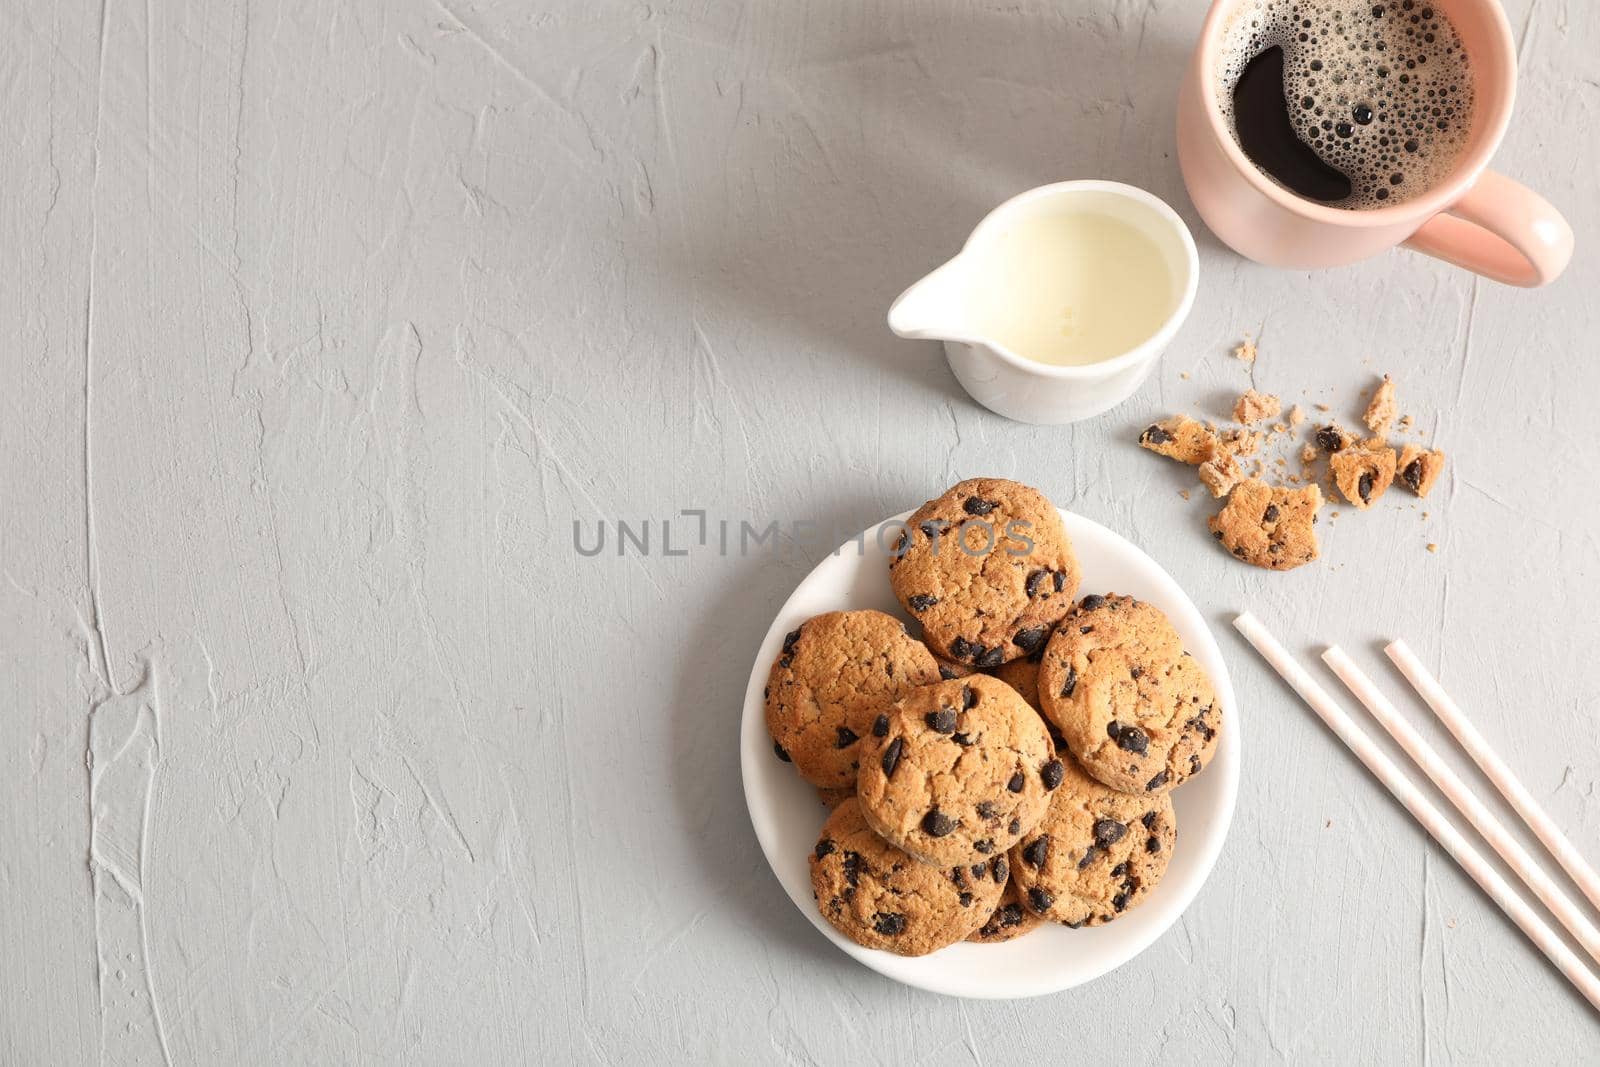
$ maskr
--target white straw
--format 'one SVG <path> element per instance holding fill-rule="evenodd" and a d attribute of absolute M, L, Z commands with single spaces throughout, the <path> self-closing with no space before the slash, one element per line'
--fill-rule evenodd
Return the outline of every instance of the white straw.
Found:
<path fill-rule="evenodd" d="M 1592 904 L 1600 909 L 1600 877 L 1524 786 L 1516 775 L 1495 752 L 1433 676 L 1403 641 L 1397 639 L 1384 649 L 1387 655 L 1483 772 L 1524 820 Z"/>
<path fill-rule="evenodd" d="M 1333 645 L 1322 654 L 1323 660 L 1447 798 L 1594 959 L 1600 962 L 1600 930 L 1587 920 L 1575 904 L 1489 810 L 1341 648 Z"/>
<path fill-rule="evenodd" d="M 1438 842 L 1555 965 L 1596 1009 L 1600 1011 L 1600 981 L 1485 859 L 1350 718 L 1251 613 L 1246 612 L 1233 621 L 1239 631 Z"/>

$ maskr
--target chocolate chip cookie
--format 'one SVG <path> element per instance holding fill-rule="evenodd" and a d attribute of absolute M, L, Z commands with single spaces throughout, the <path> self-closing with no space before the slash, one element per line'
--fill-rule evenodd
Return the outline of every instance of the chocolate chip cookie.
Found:
<path fill-rule="evenodd" d="M 859 944 L 907 956 L 921 956 L 964 939 L 993 914 L 1008 877 L 1008 861 L 1003 853 L 970 865 L 925 866 L 877 836 L 863 819 L 858 803 L 850 798 L 832 812 L 809 859 L 813 892 L 820 912 L 842 935 Z"/>
<path fill-rule="evenodd" d="M 1102 925 L 1137 905 L 1157 886 L 1167 867 L 1175 841 L 1175 815 L 1168 795 L 1138 796 L 1112 790 L 1087 776 L 1069 759 L 1062 785 L 1055 791 L 1043 822 L 1011 851 L 1010 875 L 1023 903 L 1034 915 L 1072 927 Z"/>
<path fill-rule="evenodd" d="M 923 862 L 942 866 L 976 863 L 1002 853 L 1041 818 L 1051 789 L 1060 781 L 1061 766 L 1042 721 L 1008 685 L 984 674 L 934 684 L 911 692 L 870 724 L 870 736 L 863 745 L 857 790 L 863 817 L 879 835 Z"/>
<path fill-rule="evenodd" d="M 996 944 L 1009 941 L 1038 927 L 1043 921 L 1023 904 L 1021 894 L 1015 881 L 1008 880 L 998 904 L 985 923 L 965 939 L 970 942 L 989 944 Z"/>
<path fill-rule="evenodd" d="M 1257 479 L 1249 479 L 1234 487 L 1223 510 L 1209 520 L 1208 525 L 1215 539 L 1234 556 L 1255 566 L 1275 570 L 1288 570 L 1318 558 L 1319 548 L 1314 529 L 1317 511 L 1324 501 L 1319 487 L 1312 485 L 1297 489 L 1271 486 Z"/>
<path fill-rule="evenodd" d="M 1039 491 L 1012 481 L 982 478 L 965 481 L 916 510 L 890 558 L 890 582 L 901 604 L 922 623 L 924 639 L 941 658 L 989 669 L 1034 651 L 1044 641 L 1052 625 L 1067 611 L 1078 586 L 1079 567 L 1058 512 Z"/>
<path fill-rule="evenodd" d="M 765 696 L 765 718 L 778 758 L 793 762 L 804 779 L 819 787 L 854 788 L 860 739 L 866 735 L 875 716 L 906 691 L 940 680 L 938 666 L 928 648 L 907 634 L 901 621 L 882 612 L 863 610 L 826 613 L 812 618 L 787 636 L 769 675 Z"/>
<path fill-rule="evenodd" d="M 1047 648 L 1038 679 L 1045 713 L 1058 726 L 1070 752 L 1088 775 L 1114 789 L 1130 793 L 1165 793 L 1201 770 L 1215 752 L 1222 714 L 1207 674 L 1182 647 L 1181 639 L 1162 611 L 1130 596 L 1090 595 L 1062 623 Z"/>

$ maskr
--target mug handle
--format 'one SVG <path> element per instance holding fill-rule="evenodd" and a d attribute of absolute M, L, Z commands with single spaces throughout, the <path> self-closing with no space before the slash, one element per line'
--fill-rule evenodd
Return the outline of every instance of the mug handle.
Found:
<path fill-rule="evenodd" d="M 1549 202 L 1529 188 L 1495 171 L 1485 171 L 1458 201 L 1427 221 L 1404 243 L 1408 247 L 1502 283 L 1523 287 L 1544 286 L 1561 274 L 1571 258 L 1575 241 L 1569 224 Z"/>

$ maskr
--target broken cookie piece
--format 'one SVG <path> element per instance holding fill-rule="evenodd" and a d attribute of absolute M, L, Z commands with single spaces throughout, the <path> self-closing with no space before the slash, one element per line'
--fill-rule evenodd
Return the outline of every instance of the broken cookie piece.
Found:
<path fill-rule="evenodd" d="M 1331 423 L 1316 428 L 1313 437 L 1316 446 L 1326 453 L 1336 453 L 1355 443 L 1357 439 L 1354 435 L 1335 424 Z"/>
<path fill-rule="evenodd" d="M 1263 437 L 1262 433 L 1241 429 L 1231 429 L 1223 432 L 1218 438 L 1217 449 L 1218 454 L 1241 455 L 1253 455 L 1259 450 Z"/>
<path fill-rule="evenodd" d="M 1215 538 L 1234 556 L 1250 564 L 1272 570 L 1292 569 L 1317 558 L 1319 551 L 1313 526 L 1323 499 L 1320 489 L 1314 485 L 1299 489 L 1273 487 L 1257 479 L 1248 479 L 1234 488 L 1221 512 L 1210 519 L 1208 525 Z"/>
<path fill-rule="evenodd" d="M 1140 436 L 1139 443 L 1142 447 L 1188 464 L 1197 465 L 1210 460 L 1217 449 L 1217 436 L 1204 425 L 1183 415 L 1175 415 L 1149 426 Z"/>
<path fill-rule="evenodd" d="M 1233 409 L 1233 417 L 1236 422 L 1248 425 L 1276 417 L 1282 410 L 1281 402 L 1277 396 L 1258 392 L 1252 388 L 1239 397 Z"/>
<path fill-rule="evenodd" d="M 1412 444 L 1406 444 L 1401 452 L 1397 465 L 1398 479 L 1418 497 L 1426 498 L 1445 463 L 1445 454 L 1438 450 L 1426 450 Z"/>
<path fill-rule="evenodd" d="M 1385 375 L 1382 382 L 1375 392 L 1363 416 L 1363 421 L 1374 434 L 1381 435 L 1386 434 L 1398 415 L 1395 384 L 1389 376 Z"/>
<path fill-rule="evenodd" d="M 1345 449 L 1330 457 L 1330 466 L 1334 482 L 1343 496 L 1358 509 L 1365 510 L 1386 491 L 1394 479 L 1397 465 L 1395 451 L 1390 448 L 1374 449 L 1363 447 Z"/>

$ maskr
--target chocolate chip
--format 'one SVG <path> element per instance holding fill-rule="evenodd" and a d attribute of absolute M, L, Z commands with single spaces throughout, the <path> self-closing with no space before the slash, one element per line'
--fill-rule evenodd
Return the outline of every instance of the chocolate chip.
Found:
<path fill-rule="evenodd" d="M 1029 905 L 1038 913 L 1043 913 L 1049 910 L 1054 902 L 1053 896 L 1047 892 L 1037 887 L 1033 887 L 1028 890 Z"/>
<path fill-rule="evenodd" d="M 1112 902 L 1114 910 L 1119 913 L 1125 910 L 1131 895 L 1129 890 L 1125 890 L 1114 897 Z"/>
<path fill-rule="evenodd" d="M 1146 851 L 1151 854 L 1155 854 L 1161 852 L 1161 844 L 1159 838 L 1152 835 L 1147 838 L 1146 845 Z"/>
<path fill-rule="evenodd" d="M 963 747 L 969 747 L 974 743 L 967 733 L 963 732 L 956 732 L 950 736 L 954 742 Z"/>
<path fill-rule="evenodd" d="M 1060 592 L 1064 589 L 1067 579 L 1067 575 L 1062 572 L 1055 572 L 1053 579 L 1054 588 L 1056 592 Z"/>
<path fill-rule="evenodd" d="M 1190 775 L 1198 774 L 1202 770 L 1203 765 L 1198 755 L 1191 755 L 1190 760 Z"/>
<path fill-rule="evenodd" d="M 969 710 L 977 705 L 978 699 L 977 695 L 971 687 L 963 687 L 962 694 L 962 710 Z"/>
<path fill-rule="evenodd" d="M 778 662 L 780 667 L 787 669 L 793 664 L 793 654 L 785 654 L 780 657 Z"/>
<path fill-rule="evenodd" d="M 931 729 L 940 734 L 949 734 L 953 732 L 957 723 L 957 712 L 952 708 L 941 708 L 925 714 L 925 723 Z"/>
<path fill-rule="evenodd" d="M 919 594 L 908 597 L 908 607 L 914 612 L 920 613 L 927 610 L 939 602 L 938 598 L 928 594 Z"/>
<path fill-rule="evenodd" d="M 1025 594 L 1030 598 L 1037 595 L 1041 586 L 1048 580 L 1048 572 L 1041 570 L 1037 570 L 1030 573 L 1025 580 Z"/>
<path fill-rule="evenodd" d="M 1164 444 L 1173 440 L 1173 436 L 1160 425 L 1150 425 L 1143 433 L 1140 438 L 1141 443 L 1152 444 Z"/>
<path fill-rule="evenodd" d="M 836 727 L 836 749 L 841 749 L 845 748 L 859 740 L 859 736 L 850 729 L 846 727 Z"/>
<path fill-rule="evenodd" d="M 897 737 L 886 746 L 881 758 L 881 767 L 886 777 L 892 777 L 900 759 L 903 748 L 903 738 Z"/>
<path fill-rule="evenodd" d="M 1145 786 L 1146 791 L 1152 791 L 1160 788 L 1166 784 L 1169 779 L 1168 771 L 1164 769 L 1149 780 Z"/>
<path fill-rule="evenodd" d="M 987 500 L 974 496 L 966 499 L 963 505 L 964 510 L 969 514 L 977 516 L 989 515 L 998 506 L 998 502 Z"/>
<path fill-rule="evenodd" d="M 1090 847 L 1085 851 L 1076 868 L 1080 871 L 1084 869 L 1096 858 L 1100 855 L 1101 850 L 1094 847 Z"/>
<path fill-rule="evenodd" d="M 852 851 L 846 851 L 843 862 L 843 872 L 848 884 L 851 888 L 858 886 L 861 869 L 863 865 L 862 858 L 859 853 Z"/>
<path fill-rule="evenodd" d="M 1021 833 L 1022 825 L 1020 818 L 1013 818 L 1008 825 L 1007 832 L 1012 835 L 1017 835 Z"/>
<path fill-rule="evenodd" d="M 904 555 L 908 545 L 909 537 L 903 532 L 896 540 L 891 549 L 891 565 Z"/>
<path fill-rule="evenodd" d="M 881 935 L 894 936 L 901 934 L 905 928 L 905 919 L 902 914 L 878 912 L 874 916 L 874 930 Z"/>
<path fill-rule="evenodd" d="M 992 801 L 980 801 L 975 806 L 976 813 L 981 817 L 987 819 L 995 818 L 997 814 L 997 809 Z"/>
<path fill-rule="evenodd" d="M 1059 786 L 1064 778 L 1064 766 L 1059 759 L 1052 759 L 1044 764 L 1040 769 L 1040 776 L 1046 790 L 1053 790 Z"/>
<path fill-rule="evenodd" d="M 1023 789 L 1025 784 L 1025 780 L 1023 772 L 1019 770 L 1012 775 L 1007 784 L 1007 789 L 1013 793 L 1020 793 Z"/>
<path fill-rule="evenodd" d="M 930 838 L 941 838 L 953 832 L 957 825 L 956 821 L 935 808 L 927 812 L 921 822 L 921 828 Z"/>
<path fill-rule="evenodd" d="M 814 852 L 816 859 L 820 860 L 834 852 L 836 847 L 834 842 L 830 839 L 825 838 L 818 841 L 815 847 Z"/>
<path fill-rule="evenodd" d="M 1146 829 L 1154 829 L 1158 817 L 1156 811 L 1150 811 L 1141 817 L 1141 821 Z"/>
<path fill-rule="evenodd" d="M 1043 835 L 1028 843 L 1021 851 L 1021 855 L 1024 861 L 1034 868 L 1041 868 L 1046 861 L 1048 855 L 1050 840 L 1049 835 Z"/>
<path fill-rule="evenodd" d="M 1041 627 L 1022 630 L 1013 637 L 1013 643 L 1026 652 L 1032 653 L 1043 644 L 1048 634 L 1048 628 Z"/>
<path fill-rule="evenodd" d="M 1148 737 L 1142 729 L 1134 726 L 1126 726 L 1114 720 L 1108 724 L 1107 731 L 1108 735 L 1122 750 L 1140 755 L 1146 754 L 1148 750 Z"/>
<path fill-rule="evenodd" d="M 987 872 L 987 865 L 981 862 L 970 866 L 971 875 L 975 878 L 983 878 Z"/>
<path fill-rule="evenodd" d="M 942 680 L 952 680 L 961 676 L 954 670 L 950 667 L 941 663 L 939 666 L 939 673 Z"/>
<path fill-rule="evenodd" d="M 1414 492 L 1419 492 L 1423 474 L 1421 460 L 1415 458 L 1401 473 L 1402 481 Z"/>
<path fill-rule="evenodd" d="M 1371 493 L 1375 482 L 1374 474 L 1371 472 L 1364 472 L 1360 477 L 1358 484 L 1358 493 L 1363 503 L 1369 502 Z"/>
<path fill-rule="evenodd" d="M 1280 510 L 1275 504 L 1269 504 L 1263 514 L 1263 522 L 1275 522 L 1279 518 Z"/>
<path fill-rule="evenodd" d="M 1004 648 L 998 645 L 986 652 L 980 651 L 976 656 L 975 664 L 982 668 L 991 668 L 1000 666 L 1004 661 Z M 977 646 L 981 650 L 983 646 Z"/>
<path fill-rule="evenodd" d="M 968 892 L 963 892 L 959 894 L 958 900 L 961 906 L 965 908 L 970 906 L 974 900 L 972 893 Z"/>
<path fill-rule="evenodd" d="M 1080 626 L 1080 634 L 1085 635 L 1093 632 L 1094 627 L 1091 625 Z"/>
<path fill-rule="evenodd" d="M 918 527 L 926 537 L 931 541 L 936 540 L 942 531 L 938 522 L 932 521 L 924 521 Z"/>
<path fill-rule="evenodd" d="M 1000 907 L 985 926 L 983 932 L 992 935 L 1002 929 L 1007 929 L 1020 924 L 1023 918 L 1022 910 L 1019 904 L 1009 903 Z"/>
<path fill-rule="evenodd" d="M 778 742 L 774 742 L 773 748 L 776 757 L 785 762 L 792 762 L 792 758 L 782 746 Z"/>
<path fill-rule="evenodd" d="M 1103 848 L 1108 847 L 1121 839 L 1126 832 L 1126 825 L 1111 818 L 1101 818 L 1094 823 L 1093 830 L 1096 844 Z"/>
<path fill-rule="evenodd" d="M 801 636 L 803 627 L 787 633 L 782 648 L 783 652 L 787 653 L 792 652 L 794 648 Z"/>
<path fill-rule="evenodd" d="M 1204 722 L 1202 716 L 1197 716 L 1188 720 L 1185 724 L 1188 729 L 1194 730 L 1202 736 L 1203 740 L 1209 742 L 1215 734 L 1214 730 Z"/>
<path fill-rule="evenodd" d="M 990 868 L 993 879 L 996 884 L 1002 884 L 1007 880 L 1009 873 L 1009 867 L 1005 855 L 995 857 L 990 862 Z"/>
<path fill-rule="evenodd" d="M 1067 673 L 1061 692 L 1061 697 L 1071 697 L 1075 689 L 1078 679 L 1075 667 L 1069 666 Z"/>
<path fill-rule="evenodd" d="M 1128 867 L 1127 862 L 1125 861 L 1113 867 L 1111 874 L 1113 878 L 1121 878 L 1127 873 Z"/>
<path fill-rule="evenodd" d="M 974 850 L 980 854 L 987 855 L 993 852 L 995 846 L 992 839 L 981 839 L 973 843 Z"/>
<path fill-rule="evenodd" d="M 1092 594 L 1083 598 L 1079 607 L 1079 611 L 1093 611 L 1105 605 L 1106 601 L 1104 596 L 1096 594 Z"/>
<path fill-rule="evenodd" d="M 885 714 L 879 714 L 875 719 L 872 726 L 872 730 L 873 736 L 881 738 L 887 735 L 889 724 L 888 716 Z"/>
<path fill-rule="evenodd" d="M 970 643 L 964 637 L 958 636 L 951 642 L 950 649 L 952 657 L 958 659 L 970 659 L 982 651 L 982 646 Z"/>
<path fill-rule="evenodd" d="M 1139 666 L 1134 666 L 1130 668 L 1130 675 L 1131 679 L 1137 681 L 1142 676 L 1143 668 Z"/>
<path fill-rule="evenodd" d="M 1325 451 L 1332 452 L 1340 451 L 1344 446 L 1344 438 L 1338 429 L 1332 426 L 1326 426 L 1318 429 L 1315 434 L 1316 444 Z"/>

